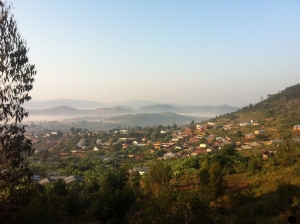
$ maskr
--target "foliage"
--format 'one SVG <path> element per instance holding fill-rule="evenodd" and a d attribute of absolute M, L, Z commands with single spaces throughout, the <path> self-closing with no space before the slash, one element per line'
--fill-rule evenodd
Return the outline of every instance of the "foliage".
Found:
<path fill-rule="evenodd" d="M 146 178 L 145 177 L 146 185 L 146 190 L 153 193 L 158 196 L 158 194 L 163 187 L 168 187 L 169 185 L 169 183 L 172 177 L 171 167 L 168 164 L 164 163 L 159 163 L 157 164 L 156 164 L 151 167 L 149 172 Z"/>
<path fill-rule="evenodd" d="M 162 188 L 160 193 L 159 193 L 158 197 L 151 198 L 151 196 L 137 204 L 136 208 L 131 211 L 128 216 L 128 222 L 133 224 L 138 223 L 185 223 L 189 224 L 196 223 L 212 223 L 209 213 L 209 206 L 208 201 L 202 198 L 198 192 L 187 192 L 173 191 L 167 188 Z"/>
<path fill-rule="evenodd" d="M 209 170 L 209 182 L 210 192 L 213 198 L 215 199 L 219 198 L 225 194 L 226 186 L 226 182 L 224 179 L 224 175 L 222 172 L 220 164 L 216 162 L 217 163 L 212 164 Z"/>
<path fill-rule="evenodd" d="M 32 89 L 33 77 L 36 73 L 34 65 L 30 64 L 27 55 L 28 49 L 25 41 L 21 36 L 18 30 L 17 24 L 11 12 L 11 6 L 7 6 L 0 1 L 0 6 L 1 10 L 0 15 L 0 82 L 0 159 L 0 197 L 3 206 L 0 206 L 2 211 L 8 209 L 4 205 L 7 199 L 11 207 L 15 206 L 23 201 L 19 197 L 24 186 L 30 177 L 30 173 L 25 158 L 33 153 L 32 142 L 25 137 L 25 126 L 20 124 L 23 119 L 29 115 L 22 106 L 23 103 L 31 99 L 28 93 Z"/>

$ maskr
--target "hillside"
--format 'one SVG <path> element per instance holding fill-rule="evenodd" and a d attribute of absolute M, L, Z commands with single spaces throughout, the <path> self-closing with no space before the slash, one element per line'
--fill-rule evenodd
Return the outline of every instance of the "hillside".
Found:
<path fill-rule="evenodd" d="M 84 111 L 83 110 L 79 110 L 75 108 L 72 108 L 68 106 L 60 106 L 56 107 L 47 109 L 36 110 L 32 110 L 30 109 L 26 111 L 28 111 L 30 115 L 50 115 L 54 116 L 67 115 L 83 115 L 84 113 Z"/>
<path fill-rule="evenodd" d="M 283 136 L 283 137 L 287 135 L 291 136 L 291 131 L 293 126 L 300 123 L 300 84 L 296 84 L 287 88 L 286 89 L 275 94 L 269 94 L 267 99 L 264 99 L 259 102 L 255 104 L 251 104 L 238 110 L 235 112 L 225 114 L 210 120 L 218 122 L 219 124 L 234 123 L 250 122 L 251 120 L 256 121 L 264 128 L 270 128 L 278 132 L 279 136 Z"/>
<path fill-rule="evenodd" d="M 228 113 L 235 111 L 239 109 L 238 107 L 234 107 L 226 105 L 221 105 L 223 106 L 202 106 L 184 107 L 179 107 L 184 113 L 191 114 L 210 114 L 215 116 L 223 114 Z"/>
<path fill-rule="evenodd" d="M 154 113 L 165 112 L 179 112 L 181 111 L 177 108 L 171 105 L 167 104 L 159 104 L 155 105 L 152 105 L 143 107 L 138 110 L 140 112 Z"/>
<path fill-rule="evenodd" d="M 187 116 L 181 115 L 174 113 L 166 112 L 164 113 L 142 113 L 131 115 L 123 115 L 109 118 L 107 121 L 117 123 L 123 126 L 133 126 L 138 125 L 143 127 L 155 125 L 171 125 L 175 123 L 178 124 L 187 124 L 194 120 L 199 122 L 203 120 L 208 119 L 207 118 L 191 116 Z"/>
<path fill-rule="evenodd" d="M 155 101 L 143 100 L 133 100 L 129 101 L 124 101 L 116 102 L 106 103 L 107 106 L 111 107 L 115 107 L 119 106 L 124 107 L 128 107 L 133 109 L 137 109 L 146 106 L 155 105 L 159 104 L 159 103 Z"/>
<path fill-rule="evenodd" d="M 54 100 L 38 101 L 34 101 L 25 102 L 23 106 L 27 109 L 40 109 L 38 110 L 52 108 L 62 106 L 66 106 L 79 109 L 94 109 L 108 107 L 110 108 L 115 107 L 131 108 L 136 109 L 146 106 L 157 104 L 159 104 L 158 102 L 146 100 L 137 100 L 127 101 L 113 102 L 103 103 L 95 101 L 86 100 L 64 99 L 52 99 Z"/>
<path fill-rule="evenodd" d="M 52 108 L 48 109 L 36 110 L 31 110 L 29 109 L 28 111 L 30 115 L 41 115 L 60 116 L 66 116 L 70 115 L 81 116 L 97 116 L 104 115 L 123 114 L 134 113 L 136 112 L 131 109 L 124 108 L 120 107 L 108 108 L 104 108 L 85 110 L 81 110 L 74 108 L 73 108 L 66 106 L 61 106 Z"/>

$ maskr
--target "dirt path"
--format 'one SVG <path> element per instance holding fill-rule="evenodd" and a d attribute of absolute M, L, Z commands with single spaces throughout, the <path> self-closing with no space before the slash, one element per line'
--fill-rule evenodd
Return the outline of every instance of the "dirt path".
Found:
<path fill-rule="evenodd" d="M 266 125 L 267 127 L 271 119 L 266 119 L 266 121 L 262 126 L 262 128 L 265 128 Z"/>

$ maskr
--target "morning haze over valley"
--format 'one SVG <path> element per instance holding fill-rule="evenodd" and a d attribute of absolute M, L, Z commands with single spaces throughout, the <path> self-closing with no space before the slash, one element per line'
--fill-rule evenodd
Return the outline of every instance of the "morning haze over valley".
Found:
<path fill-rule="evenodd" d="M 154 224 L 225 224 L 296 223 L 300 216 L 300 5 L 297 0 L 283 1 L 169 1 L 72 1 L 0 0 L 0 223 L 33 224 L 45 223 Z"/>
<path fill-rule="evenodd" d="M 32 101 L 25 103 L 25 107 L 30 114 L 30 116 L 25 120 L 30 123 L 32 121 L 49 121 L 54 120 L 61 121 L 72 117 L 72 121 L 77 120 L 95 120 L 107 122 L 114 120 L 114 116 L 130 114 L 133 120 L 127 122 L 125 115 L 123 118 L 117 125 L 126 127 L 139 125 L 141 126 L 154 125 L 160 123 L 159 119 L 162 113 L 169 118 L 162 123 L 167 124 L 172 124 L 178 122 L 182 124 L 188 123 L 192 120 L 200 121 L 209 118 L 222 114 L 232 112 L 239 108 L 225 105 L 221 106 L 186 106 L 175 104 L 161 104 L 157 102 L 144 100 L 136 101 L 131 101 L 111 103 L 103 103 L 92 101 L 81 100 L 59 99 L 61 100 L 37 101 Z M 137 114 L 143 114 L 143 116 L 148 117 L 147 122 L 134 119 Z"/>

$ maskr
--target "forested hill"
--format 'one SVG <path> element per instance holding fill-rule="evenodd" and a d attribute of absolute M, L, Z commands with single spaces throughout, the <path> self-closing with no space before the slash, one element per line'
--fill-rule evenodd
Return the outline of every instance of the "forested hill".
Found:
<path fill-rule="evenodd" d="M 215 119 L 218 120 L 223 118 L 227 118 L 231 120 L 237 120 L 241 122 L 251 119 L 251 120 L 268 119 L 271 121 L 269 126 L 276 126 L 279 128 L 287 128 L 300 123 L 300 84 L 296 84 L 285 89 L 286 90 L 281 91 L 276 94 L 268 94 L 267 99 L 263 99 L 258 103 L 249 105 L 240 109 L 235 112 L 229 113 Z"/>
<path fill-rule="evenodd" d="M 266 100 L 262 99 L 262 101 L 254 105 L 249 104 L 251 105 L 242 108 L 239 112 L 245 112 L 260 111 L 264 113 L 268 116 L 274 115 L 277 114 L 277 115 L 282 113 L 286 111 L 286 109 L 291 109 L 292 105 L 299 107 L 300 103 L 300 84 L 299 84 L 292 86 L 285 89 L 285 90 L 281 91 L 276 94 L 268 94 L 268 96 Z"/>

